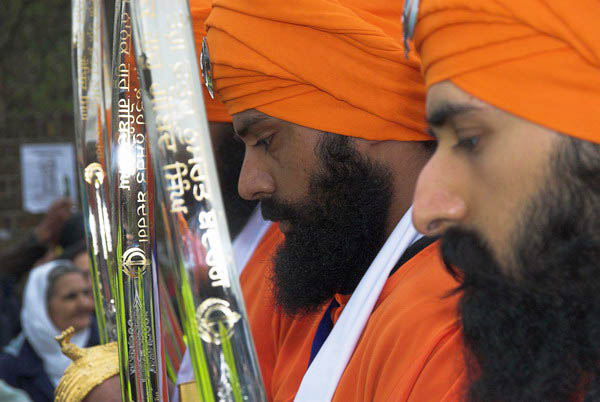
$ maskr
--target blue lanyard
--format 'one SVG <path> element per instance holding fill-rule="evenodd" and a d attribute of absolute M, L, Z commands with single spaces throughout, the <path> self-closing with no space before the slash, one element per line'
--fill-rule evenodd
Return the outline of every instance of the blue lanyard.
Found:
<path fill-rule="evenodd" d="M 327 338 L 333 327 L 333 321 L 331 317 L 331 313 L 333 309 L 339 306 L 339 303 L 334 298 L 329 306 L 325 312 L 320 322 L 313 340 L 309 362 L 308 366 L 310 366 L 312 362 L 321 348 Z"/>

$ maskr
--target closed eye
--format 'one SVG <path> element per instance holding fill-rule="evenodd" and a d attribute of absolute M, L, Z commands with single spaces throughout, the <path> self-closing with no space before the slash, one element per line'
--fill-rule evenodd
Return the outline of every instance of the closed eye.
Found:
<path fill-rule="evenodd" d="M 273 135 L 271 135 L 269 136 L 256 141 L 255 146 L 257 147 L 261 147 L 262 145 L 265 149 L 266 150 L 268 149 L 272 141 Z"/>
<path fill-rule="evenodd" d="M 473 151 L 477 146 L 480 140 L 480 138 L 476 136 L 475 137 L 471 137 L 459 139 L 457 143 L 456 143 L 454 147 L 458 149 L 460 149 L 468 151 Z"/>

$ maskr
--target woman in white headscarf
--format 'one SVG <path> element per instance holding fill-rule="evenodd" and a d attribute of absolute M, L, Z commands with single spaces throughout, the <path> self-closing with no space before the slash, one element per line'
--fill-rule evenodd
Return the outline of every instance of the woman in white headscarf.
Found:
<path fill-rule="evenodd" d="M 0 357 L 0 378 L 11 386 L 25 390 L 34 402 L 42 402 L 53 401 L 54 390 L 70 361 L 61 351 L 54 337 L 70 326 L 74 326 L 76 332 L 71 341 L 81 347 L 98 344 L 97 332 L 92 316 L 94 309 L 89 281 L 78 267 L 68 260 L 56 260 L 40 266 L 32 270 L 25 286 L 21 316 L 22 333 L 6 347 Z"/>

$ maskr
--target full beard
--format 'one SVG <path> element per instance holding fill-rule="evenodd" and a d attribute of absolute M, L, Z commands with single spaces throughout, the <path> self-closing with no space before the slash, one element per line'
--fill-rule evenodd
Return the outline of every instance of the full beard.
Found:
<path fill-rule="evenodd" d="M 550 176 L 544 188 L 526 209 L 514 239 L 514 266 L 501 268 L 487 245 L 477 233 L 452 228 L 443 236 L 442 251 L 447 267 L 462 281 L 459 290 L 463 292 L 459 307 L 464 334 L 469 382 L 466 396 L 469 401 L 568 401 L 579 395 L 585 395 L 585 401 L 600 400 L 600 212 L 600 146 L 569 138 L 553 158 Z"/>
<path fill-rule="evenodd" d="M 309 198 L 302 203 L 292 204 L 270 199 L 261 201 L 263 214 L 267 219 L 289 221 L 291 229 L 285 236 L 285 241 L 275 254 L 272 278 L 275 302 L 288 315 L 303 315 L 316 311 L 337 293 L 348 294 L 353 291 L 385 241 L 385 224 L 391 197 L 391 175 L 386 168 L 366 160 L 355 150 L 347 137 L 326 133 L 315 149 L 323 167 L 310 179 Z"/>

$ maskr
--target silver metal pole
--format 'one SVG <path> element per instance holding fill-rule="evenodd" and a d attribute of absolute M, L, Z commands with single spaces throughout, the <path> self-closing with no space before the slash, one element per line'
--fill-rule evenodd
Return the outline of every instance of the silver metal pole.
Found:
<path fill-rule="evenodd" d="M 219 187 L 203 100 L 188 4 L 186 0 L 132 0 L 132 18 L 136 58 L 142 71 L 142 95 L 157 181 L 165 197 L 158 199 L 161 210 L 165 210 L 169 249 L 174 257 L 172 269 L 177 282 L 178 302 L 200 396 L 203 401 L 265 401 L 265 395 L 234 264 L 232 249 Z"/>

